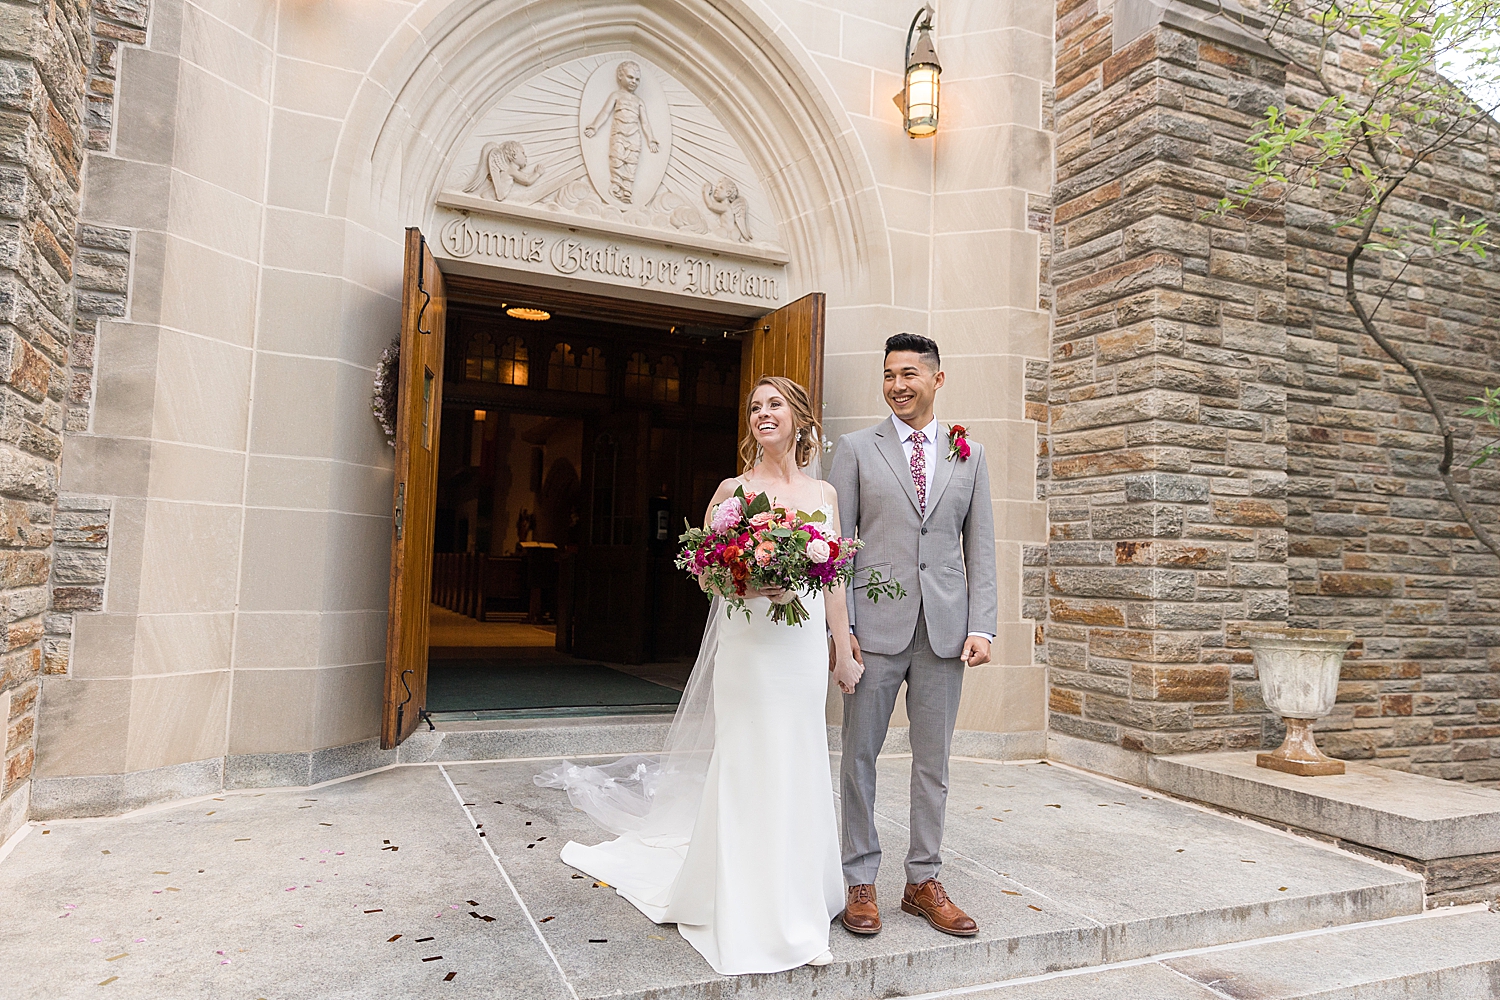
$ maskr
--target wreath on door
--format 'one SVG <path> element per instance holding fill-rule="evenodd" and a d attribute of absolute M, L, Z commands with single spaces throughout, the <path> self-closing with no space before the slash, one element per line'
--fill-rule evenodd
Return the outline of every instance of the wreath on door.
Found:
<path fill-rule="evenodd" d="M 383 351 L 376 366 L 371 404 L 372 411 L 386 436 L 389 446 L 395 447 L 398 400 L 400 353 L 400 340 L 392 341 Z"/>

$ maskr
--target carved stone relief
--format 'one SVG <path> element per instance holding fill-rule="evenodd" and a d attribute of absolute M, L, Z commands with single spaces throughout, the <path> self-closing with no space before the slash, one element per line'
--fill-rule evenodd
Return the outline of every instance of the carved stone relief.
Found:
<path fill-rule="evenodd" d="M 710 110 L 681 84 L 647 60 L 628 52 L 589 56 L 547 70 L 503 96 L 458 148 L 447 189 L 488 200 L 671 233 L 687 233 L 752 247 L 774 247 L 774 227 L 765 197 L 743 152 Z"/>

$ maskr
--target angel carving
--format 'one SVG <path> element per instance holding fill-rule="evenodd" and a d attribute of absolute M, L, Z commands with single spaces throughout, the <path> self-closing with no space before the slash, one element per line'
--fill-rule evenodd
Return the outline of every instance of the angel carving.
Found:
<path fill-rule="evenodd" d="M 752 240 L 748 216 L 748 204 L 733 181 L 726 176 L 721 176 L 716 183 L 706 183 L 703 190 L 703 199 L 706 206 L 717 220 L 714 230 L 716 235 L 726 239 L 748 242 Z"/>
<path fill-rule="evenodd" d="M 502 142 L 489 142 L 483 147 L 475 174 L 463 190 L 467 193 L 479 193 L 483 198 L 485 186 L 490 186 L 497 201 L 504 201 L 512 191 L 514 185 L 530 186 L 538 180 L 544 171 L 541 164 L 529 166 L 522 144 L 512 139 Z"/>

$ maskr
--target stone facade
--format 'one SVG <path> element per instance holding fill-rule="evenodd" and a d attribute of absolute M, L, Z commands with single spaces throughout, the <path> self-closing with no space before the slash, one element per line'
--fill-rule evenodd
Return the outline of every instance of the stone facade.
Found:
<path fill-rule="evenodd" d="M 1363 335 L 1344 301 L 1344 258 L 1349 244 L 1328 231 L 1340 207 L 1331 193 L 1297 191 L 1287 254 L 1289 549 L 1291 615 L 1294 625 L 1355 629 L 1363 643 L 1358 655 L 1345 664 L 1335 714 L 1320 725 L 1320 742 L 1331 753 L 1446 778 L 1500 784 L 1500 562 L 1473 537 L 1435 473 L 1443 449 L 1434 419 L 1411 378 Z M 1456 414 L 1484 387 L 1500 384 L 1500 287 L 1495 263 L 1447 262 L 1440 271 L 1419 260 L 1407 268 L 1370 257 L 1355 275 L 1373 299 L 1390 284 L 1389 304 L 1376 316 L 1383 330 L 1429 372 L 1461 437 L 1455 477 L 1468 489 L 1468 500 L 1491 530 L 1500 518 L 1500 468 L 1466 469 L 1479 430 Z M 1450 152 L 1403 184 L 1387 211 L 1391 220 L 1425 227 L 1440 215 L 1496 216 L 1500 145 Z M 1342 38 L 1325 72 L 1334 85 L 1353 93 L 1375 58 Z M 1294 67 L 1286 86 L 1293 106 L 1317 106 L 1316 84 Z M 1310 40 L 1293 36 L 1280 43 L 1289 49 Z"/>
<path fill-rule="evenodd" d="M 3 651 L 0 655 L 0 706 L 6 706 L 4 766 L 0 774 L 0 837 L 24 819 L 34 762 L 39 679 L 43 669 L 55 509 L 72 339 L 72 281 L 78 249 L 75 236 L 85 138 L 83 61 L 90 46 L 87 3 L 4 3 L 0 3 L 0 172 L 4 179 L 0 192 L 0 302 L 0 606 L 3 610 Z"/>
<path fill-rule="evenodd" d="M 1265 712 L 1239 628 L 1257 620 L 1355 629 L 1361 639 L 1346 660 L 1338 708 L 1319 728 L 1328 752 L 1444 776 L 1490 781 L 1500 774 L 1488 755 L 1497 717 L 1493 622 L 1496 565 L 1464 528 L 1435 474 L 1439 440 L 1412 383 L 1359 332 L 1342 299 L 1342 250 L 1326 230 L 1332 207 L 1306 197 L 1291 227 L 1272 207 L 1218 217 L 1213 204 L 1246 174 L 1245 141 L 1267 105 L 1308 101 L 1307 81 L 1291 78 L 1251 15 L 1236 24 L 1186 3 L 1165 7 L 1125 0 L 1059 4 L 1057 73 L 1058 163 L 1052 268 L 1056 316 L 1040 477 L 1049 503 L 1050 543 L 1028 551 L 1028 613 L 1038 617 L 1039 656 L 1049 663 L 1051 732 L 1153 753 L 1257 747 L 1280 740 L 1279 724 Z M 1497 380 L 1493 266 L 1454 278 L 1415 268 L 1399 284 L 1388 326 L 1432 370 L 1452 404 Z M 1493 157 L 1485 170 L 1443 163 L 1398 208 L 1412 218 L 1465 205 L 1471 214 L 1492 208 Z M 1342 81 L 1356 86 L 1362 56 L 1345 52 Z M 1493 499 L 1494 473 L 1473 476 Z M 1493 520 L 1482 490 L 1473 497 Z"/>

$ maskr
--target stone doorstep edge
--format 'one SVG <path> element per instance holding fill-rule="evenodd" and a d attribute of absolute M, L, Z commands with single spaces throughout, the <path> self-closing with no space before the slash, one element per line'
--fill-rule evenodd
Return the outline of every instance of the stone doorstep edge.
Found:
<path fill-rule="evenodd" d="M 1413 872 L 1424 879 L 1429 907 L 1500 901 L 1500 853 L 1479 853 L 1424 861 L 1406 855 L 1351 841 L 1337 836 L 1217 803 L 1204 801 L 1169 789 L 1152 780 L 1148 761 L 1141 755 L 1116 747 L 1049 732 L 1046 758 L 1157 792 L 1171 798 L 1193 803 L 1220 813 L 1250 820 L 1284 832 L 1318 841 L 1341 850 Z"/>
<path fill-rule="evenodd" d="M 1315 786 L 1296 788 L 1270 781 L 1260 781 L 1197 764 L 1192 755 L 1180 758 L 1170 756 L 1151 759 L 1146 766 L 1153 786 L 1186 798 L 1265 817 L 1275 821 L 1424 862 L 1500 852 L 1500 804 L 1493 810 L 1444 819 L 1417 819 L 1341 799 L 1319 797 Z M 1392 772 L 1415 783 L 1438 780 Z M 1445 788 L 1440 783 L 1431 787 L 1433 795 L 1440 795 Z M 1311 783 L 1320 779 L 1300 779 Z"/>
<path fill-rule="evenodd" d="M 171 801 L 251 788 L 299 788 L 364 774 L 397 764 L 423 764 L 572 756 L 606 756 L 651 752 L 660 746 L 667 727 L 665 723 L 521 729 L 416 732 L 396 750 L 382 750 L 375 739 L 307 752 L 229 755 L 122 774 L 31 778 L 29 810 L 20 811 L 17 826 L 23 821 L 112 816 Z M 1040 758 L 1046 753 L 1046 732 L 998 733 L 960 731 L 954 733 L 953 756 L 1001 760 Z M 889 755 L 910 753 L 905 727 L 892 727 L 881 753 Z M 829 726 L 830 749 L 837 753 L 842 746 L 838 727 Z"/>

